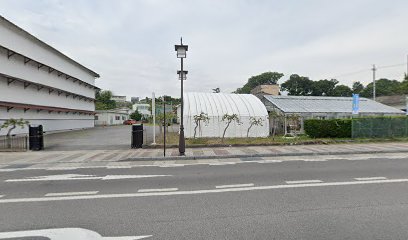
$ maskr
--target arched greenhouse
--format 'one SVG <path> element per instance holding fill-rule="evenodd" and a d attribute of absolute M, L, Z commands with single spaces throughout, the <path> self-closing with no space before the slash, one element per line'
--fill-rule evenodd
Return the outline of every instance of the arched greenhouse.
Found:
<path fill-rule="evenodd" d="M 228 123 L 227 119 L 222 120 L 224 115 L 232 116 L 236 116 L 226 131 L 225 137 L 236 137 L 240 138 L 251 137 L 267 137 L 269 133 L 269 124 L 267 111 L 263 103 L 256 97 L 250 94 L 237 94 L 215 93 L 199 93 L 193 92 L 184 94 L 184 116 L 185 138 L 194 138 L 194 132 L 196 132 L 196 137 L 222 137 L 224 130 Z M 194 121 L 199 117 L 201 113 L 201 121 Z M 180 115 L 180 110 L 177 114 Z"/>

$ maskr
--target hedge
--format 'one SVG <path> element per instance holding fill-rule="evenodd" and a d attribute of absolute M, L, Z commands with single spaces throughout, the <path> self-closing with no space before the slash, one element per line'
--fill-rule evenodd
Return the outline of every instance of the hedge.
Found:
<path fill-rule="evenodd" d="M 304 129 L 306 134 L 313 138 L 352 138 L 352 119 L 330 119 L 326 120 L 316 119 L 306 119 L 304 122 Z"/>

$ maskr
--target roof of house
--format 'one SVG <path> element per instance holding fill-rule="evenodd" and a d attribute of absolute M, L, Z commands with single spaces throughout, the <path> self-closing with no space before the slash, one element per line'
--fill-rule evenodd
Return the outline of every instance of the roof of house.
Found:
<path fill-rule="evenodd" d="M 74 60 L 58 50 L 28 32 L 10 21 L 2 16 L 0 14 L 0 21 L 5 23 L 9 25 L 11 27 L 21 32 L 28 38 L 44 46 L 50 50 L 56 53 L 69 61 L 73 62 L 73 63 L 89 72 L 91 74 L 95 77 L 97 78 L 101 76 L 97 73 L 88 68 Z"/>
<path fill-rule="evenodd" d="M 184 115 L 191 116 L 197 115 L 203 112 L 211 116 L 222 116 L 225 114 L 236 114 L 239 116 L 267 116 L 268 114 L 266 109 L 264 105 L 258 98 L 253 95 L 249 94 L 238 94 L 216 93 L 205 93 L 192 92 L 184 94 Z"/>
<path fill-rule="evenodd" d="M 312 96 L 278 96 L 264 95 L 264 98 L 275 106 L 282 111 L 286 113 L 352 113 L 352 107 L 353 97 L 334 97 Z M 380 103 L 366 98 L 360 98 L 359 105 L 359 113 L 373 113 L 404 114 L 404 112 L 400 110 Z"/>

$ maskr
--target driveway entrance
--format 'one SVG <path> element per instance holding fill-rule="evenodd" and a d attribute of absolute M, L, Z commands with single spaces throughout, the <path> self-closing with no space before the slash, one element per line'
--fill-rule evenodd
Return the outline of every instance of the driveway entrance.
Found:
<path fill-rule="evenodd" d="M 62 151 L 85 150 L 111 150 L 130 149 L 131 143 L 131 125 L 121 125 L 117 126 L 98 127 L 87 129 L 47 134 L 44 138 L 45 143 L 44 143 L 46 151 Z M 153 130 L 153 126 L 144 126 L 145 129 L 144 134 L 144 143 L 149 144 L 153 142 L 152 134 Z M 159 135 L 159 130 L 156 126 L 156 135 Z"/>

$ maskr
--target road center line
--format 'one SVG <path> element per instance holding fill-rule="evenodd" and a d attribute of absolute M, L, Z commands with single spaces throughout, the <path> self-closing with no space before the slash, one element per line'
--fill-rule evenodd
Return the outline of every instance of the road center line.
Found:
<path fill-rule="evenodd" d="M 408 183 L 408 179 L 390 179 L 386 180 L 375 180 L 359 181 L 337 182 L 316 183 L 304 184 L 290 184 L 265 186 L 247 187 L 232 188 L 218 189 L 196 190 L 184 191 L 162 192 L 140 193 L 107 194 L 92 195 L 74 196 L 49 197 L 31 198 L 2 199 L 0 199 L 0 204 L 5 203 L 35 202 L 61 201 L 68 200 L 77 200 L 100 199 L 123 198 L 147 197 L 156 196 L 163 196 L 186 195 L 192 195 L 212 193 L 235 192 L 247 191 L 262 190 L 282 189 L 297 188 L 316 187 L 339 186 L 358 185 L 371 184 L 394 183 Z"/>
<path fill-rule="evenodd" d="M 361 181 L 376 180 L 385 180 L 388 178 L 384 177 L 367 177 L 363 178 L 353 178 L 356 180 Z"/>
<path fill-rule="evenodd" d="M 91 195 L 96 194 L 100 191 L 89 191 L 85 192 L 69 192 L 53 193 L 48 193 L 44 195 L 47 197 L 64 196 L 68 196 L 83 195 Z"/>
<path fill-rule="evenodd" d="M 314 183 L 320 183 L 324 181 L 318 180 L 300 180 L 298 181 L 286 181 L 287 184 L 299 184 Z"/>
<path fill-rule="evenodd" d="M 163 188 L 159 189 L 140 189 L 137 191 L 141 193 L 156 192 L 165 192 L 178 191 L 178 188 Z"/>
<path fill-rule="evenodd" d="M 221 185 L 214 187 L 218 189 L 230 188 L 245 187 L 252 187 L 255 185 L 252 183 L 248 183 L 250 184 L 242 184 L 226 185 Z"/>

